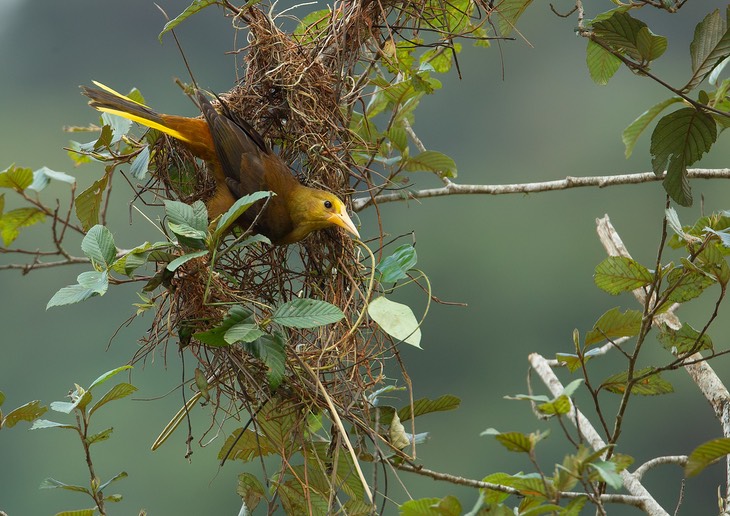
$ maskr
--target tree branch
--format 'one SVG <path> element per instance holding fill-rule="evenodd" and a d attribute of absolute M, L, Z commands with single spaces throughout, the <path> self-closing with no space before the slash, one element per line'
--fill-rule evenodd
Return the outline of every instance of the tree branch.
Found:
<path fill-rule="evenodd" d="M 49 268 L 77 264 L 86 264 L 91 263 L 91 259 L 84 257 L 76 257 L 70 256 L 69 258 L 57 261 L 47 262 L 34 261 L 26 264 L 13 263 L 0 265 L 0 270 L 21 270 L 23 275 L 24 275 L 36 269 Z"/>
<path fill-rule="evenodd" d="M 625 470 L 620 473 L 624 486 L 632 496 L 641 500 L 641 508 L 651 516 L 669 516 L 667 513 L 644 487 L 636 475 Z M 559 380 L 549 365 L 547 360 L 538 353 L 531 353 L 528 358 L 532 367 L 555 397 L 563 393 L 564 387 Z M 586 417 L 571 402 L 571 410 L 567 415 L 568 419 L 575 425 L 594 450 L 605 448 L 606 444 Z"/>
<path fill-rule="evenodd" d="M 638 478 L 641 479 L 648 470 L 660 465 L 673 464 L 679 465 L 683 467 L 686 465 L 688 458 L 685 454 L 680 456 L 664 456 L 651 459 L 640 466 L 634 471 L 634 475 Z"/>
<path fill-rule="evenodd" d="M 702 354 L 698 352 L 685 359 L 693 363 L 683 365 L 685 370 L 710 404 L 721 426 L 724 437 L 730 437 L 730 393 L 713 369 L 707 362 Z M 606 215 L 603 219 L 597 219 L 599 237 L 609 255 L 631 257 Z M 654 324 L 660 326 L 663 322 L 675 329 L 681 328 L 682 324 L 673 312 L 678 305 L 674 304 L 667 313 L 657 314 L 654 318 Z M 726 462 L 726 489 L 730 489 L 730 456 Z M 642 294 L 645 295 L 643 289 L 638 289 L 633 292 L 639 302 L 643 303 Z"/>
<path fill-rule="evenodd" d="M 494 195 L 534 193 L 592 186 L 601 188 L 612 186 L 653 182 L 664 180 L 664 175 L 658 176 L 652 172 L 632 174 L 623 174 L 610 176 L 566 177 L 566 179 L 541 182 L 497 185 L 459 184 L 451 182 L 442 187 L 436 188 L 410 191 L 405 190 L 377 195 L 373 198 L 369 197 L 360 197 L 353 200 L 353 211 L 360 211 L 373 202 L 379 204 L 398 201 L 453 195 L 475 194 L 488 195 Z M 730 168 L 722 169 L 687 169 L 688 177 L 698 179 L 725 179 L 730 178 Z"/>
<path fill-rule="evenodd" d="M 438 472 L 417 466 L 413 466 L 406 463 L 402 463 L 398 464 L 391 462 L 394 467 L 401 470 L 429 477 L 437 480 L 483 489 L 489 489 L 514 495 L 523 496 L 520 491 L 511 487 L 462 477 L 445 473 Z M 624 504 L 642 508 L 644 505 L 644 499 L 638 496 L 609 494 L 605 494 L 598 497 L 601 502 L 606 503 L 613 503 Z M 586 497 L 593 498 L 589 494 L 578 492 L 572 492 L 560 491 L 560 498 L 573 499 L 581 497 Z"/>

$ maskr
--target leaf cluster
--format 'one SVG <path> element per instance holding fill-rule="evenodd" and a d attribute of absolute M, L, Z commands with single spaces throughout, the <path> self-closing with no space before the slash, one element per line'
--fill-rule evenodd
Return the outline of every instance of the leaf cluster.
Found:
<path fill-rule="evenodd" d="M 668 45 L 668 38 L 654 34 L 647 24 L 630 14 L 641 7 L 641 3 L 621 6 L 601 14 L 589 21 L 586 28 L 579 31 L 588 39 L 586 62 L 592 79 L 598 84 L 605 85 L 623 64 L 639 75 L 649 77 L 669 89 L 674 95 L 654 105 L 643 113 L 624 130 L 622 136 L 626 149 L 626 157 L 630 156 L 639 137 L 660 114 L 675 104 L 683 102 L 684 106 L 659 118 L 652 133 L 650 149 L 652 168 L 657 176 L 664 177 L 663 186 L 674 201 L 683 206 L 690 206 L 693 200 L 686 169 L 701 159 L 716 142 L 719 134 L 730 125 L 730 79 L 719 79 L 730 58 L 730 33 L 728 29 L 729 7 L 724 14 L 717 10 L 710 13 L 696 26 L 693 39 L 689 46 L 691 74 L 685 86 L 674 88 L 651 73 L 649 66 L 663 55 Z M 697 91 L 696 100 L 688 95 L 706 80 L 713 89 Z"/>
<path fill-rule="evenodd" d="M 119 373 L 131 369 L 131 366 L 123 366 L 102 374 L 86 388 L 77 384 L 69 394 L 70 401 L 58 401 L 50 403 L 50 409 L 61 414 L 72 414 L 76 416 L 74 422 L 64 423 L 39 418 L 42 412 L 35 415 L 32 430 L 56 428 L 74 431 L 78 436 L 82 445 L 90 475 L 89 486 L 70 484 L 51 478 L 46 478 L 41 485 L 41 489 L 61 489 L 84 494 L 92 498 L 95 504 L 93 508 L 57 513 L 66 516 L 81 514 L 93 515 L 97 511 L 102 515 L 106 514 L 105 502 L 117 503 L 123 500 L 122 494 L 106 494 L 107 488 L 117 481 L 127 477 L 127 473 L 123 471 L 104 481 L 96 476 L 91 455 L 91 447 L 111 438 L 113 431 L 112 427 L 96 432 L 90 433 L 91 417 L 100 409 L 108 404 L 123 399 L 138 390 L 131 383 L 123 382 L 115 385 L 94 402 L 93 391 Z"/>

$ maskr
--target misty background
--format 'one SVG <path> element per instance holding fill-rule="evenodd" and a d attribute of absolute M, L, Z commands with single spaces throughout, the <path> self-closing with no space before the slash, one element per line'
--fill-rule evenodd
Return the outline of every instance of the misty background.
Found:
<path fill-rule="evenodd" d="M 536 421 L 527 403 L 505 400 L 503 396 L 527 392 L 528 353 L 571 352 L 574 327 L 584 333 L 611 307 L 638 308 L 632 296 L 611 297 L 594 287 L 592 270 L 606 256 L 595 234 L 595 219 L 608 214 L 634 258 L 650 267 L 655 261 L 665 197 L 660 183 L 511 196 L 457 196 L 383 205 L 380 213 L 391 236 L 414 232 L 419 261 L 439 299 L 467 303 L 467 307 L 433 305 L 423 327 L 422 351 L 405 345 L 401 349 L 417 398 L 454 394 L 463 400 L 459 410 L 419 417 L 416 431 L 430 431 L 431 439 L 417 451 L 426 468 L 477 479 L 495 471 L 532 471 L 526 456 L 508 452 L 492 438 L 478 436 L 486 428 L 526 432 L 551 428 L 552 435 L 538 446 L 538 458 L 548 474 L 569 450 L 556 423 Z M 622 68 L 605 88 L 592 83 L 585 65 L 586 41 L 574 35 L 575 18 L 561 19 L 537 1 L 517 24 L 524 37 L 485 49 L 465 45 L 459 59 L 462 75 L 438 76 L 445 87 L 420 103 L 414 127 L 426 146 L 455 158 L 461 183 L 503 184 L 650 171 L 649 134 L 643 135 L 629 160 L 625 159 L 621 131 L 646 109 L 671 94 L 656 84 Z M 156 111 L 194 116 L 196 109 L 173 82 L 175 76 L 187 80 L 186 69 L 169 34 L 157 42 L 165 19 L 149 0 L 36 2 L 0 0 L 0 170 L 13 163 L 34 169 L 44 166 L 76 175 L 80 191 L 102 175 L 98 164 L 75 168 L 63 149 L 71 139 L 91 140 L 94 136 L 64 133 L 62 127 L 97 123 L 99 115 L 88 107 L 78 87 L 96 79 L 124 93 L 136 85 Z M 0 388 L 7 396 L 4 413 L 30 400 L 61 401 L 75 383 L 86 386 L 102 373 L 128 362 L 152 320 L 149 314 L 125 325 L 138 301 L 135 286 L 114 287 L 104 296 L 76 305 L 45 310 L 46 303 L 59 288 L 73 283 L 84 267 L 37 270 L 24 277 L 16 271 L 0 271 Z M 244 470 L 260 475 L 259 463 L 228 462 L 221 470 L 215 457 L 225 435 L 203 448 L 195 445 L 191 465 L 186 459 L 183 427 L 158 452 L 148 447 L 181 405 L 180 391 L 162 397 L 181 382 L 180 358 L 172 347 L 133 371 L 136 394 L 99 412 L 95 430 L 114 426 L 112 440 L 92 447 L 98 473 L 104 480 L 124 469 L 130 477 L 112 485 L 125 501 L 107 506 L 110 514 L 136 514 L 143 507 L 151 514 L 237 514 L 236 475 Z M 0 434 L 0 509 L 12 516 L 48 514 L 92 505 L 82 494 L 37 489 L 44 477 L 86 486 L 88 474 L 77 436 L 60 430 L 28 431 L 25 422 Z M 686 454 L 703 441 L 722 435 L 710 407 L 682 370 L 665 375 L 677 392 L 665 396 L 633 399 L 619 451 L 636 457 L 635 466 L 654 456 Z M 210 8 L 184 22 L 176 31 L 200 86 L 218 92 L 232 88 L 242 58 L 226 53 L 245 44 L 218 8 Z M 689 2 L 676 16 L 645 9 L 637 15 L 670 41 L 669 51 L 651 69 L 671 84 L 683 86 L 690 74 L 689 46 L 696 24 L 713 8 L 726 8 L 726 1 Z M 128 225 L 131 191 L 117 174 L 110 227 L 120 248 L 154 238 L 154 232 L 137 214 Z M 716 513 L 717 486 L 722 484 L 723 465 L 719 464 L 687 482 L 684 514 Z M 695 206 L 676 209 L 685 225 L 696 221 L 704 204 L 706 212 L 730 208 L 728 181 L 692 181 Z M 400 475 L 412 497 L 457 495 L 466 510 L 476 501 L 476 491 L 404 473 Z M 679 490 L 681 471 L 674 465 L 648 472 L 645 483 L 671 511 Z M 680 309 L 682 321 L 700 327 L 711 311 L 715 292 Z M 727 136 L 722 134 L 709 154 L 694 167 L 718 168 L 730 165 Z M 48 242 L 46 226 L 24 231 L 12 247 L 31 249 Z M 730 320 L 725 306 L 710 333 L 717 348 L 726 349 Z M 209 407 L 193 410 L 193 435 L 199 439 L 209 424 Z M 596 379 L 619 371 L 618 360 L 592 361 Z M 652 340 L 642 365 L 665 362 L 669 355 Z M 360 213 L 363 239 L 377 235 L 374 213 Z M 422 295 L 414 289 L 400 296 L 420 315 L 426 303 Z M 68 199 L 65 185 L 53 185 L 42 193 L 43 200 Z M 418 187 L 439 187 L 437 178 L 416 172 L 410 177 Z M 727 356 L 711 362 L 722 379 L 730 382 Z M 389 495 L 399 503 L 409 499 L 391 476 Z M 158 2 L 173 17 L 188 3 L 169 0 Z M 297 7 L 291 14 L 300 17 L 327 4 Z M 611 506 L 610 514 L 638 514 L 634 509 Z M 19 205 L 6 190 L 6 211 Z M 50 411 L 43 417 L 64 422 L 62 415 Z M 564 384 L 577 377 L 558 371 Z M 14 256 L 0 256 L 0 264 L 16 261 Z M 561 1 L 555 7 L 568 11 L 571 2 Z M 396 514 L 396 506 L 388 504 L 386 514 Z M 535 391 L 546 392 L 534 377 Z"/>

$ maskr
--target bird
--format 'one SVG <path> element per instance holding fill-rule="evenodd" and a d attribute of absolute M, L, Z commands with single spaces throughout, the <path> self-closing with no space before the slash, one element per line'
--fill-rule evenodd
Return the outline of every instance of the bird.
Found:
<path fill-rule="evenodd" d="M 339 226 L 356 237 L 360 236 L 346 209 L 344 202 L 331 192 L 306 186 L 300 183 L 284 162 L 265 142 L 263 138 L 250 124 L 236 116 L 221 102 L 221 111 L 217 110 L 199 89 L 195 92 L 203 117 L 194 118 L 157 113 L 150 108 L 94 80 L 95 87 L 82 86 L 82 93 L 89 98 L 89 105 L 99 111 L 119 116 L 160 131 L 180 141 L 194 155 L 207 163 L 216 184 L 215 191 L 206 203 L 210 221 L 225 213 L 240 197 L 259 191 L 269 191 L 275 194 L 266 201 L 259 201 L 240 216 L 236 223 L 245 229 L 252 226 L 255 232 L 268 238 L 273 245 L 284 245 L 299 242 L 314 231 L 335 226 Z"/>

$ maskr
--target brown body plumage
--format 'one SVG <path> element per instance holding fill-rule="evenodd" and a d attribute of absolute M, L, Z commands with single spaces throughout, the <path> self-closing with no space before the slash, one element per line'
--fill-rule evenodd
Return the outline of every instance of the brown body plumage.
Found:
<path fill-rule="evenodd" d="M 161 131 L 181 141 L 196 156 L 207 162 L 217 185 L 213 196 L 206 202 L 210 218 L 214 219 L 228 210 L 239 197 L 258 191 L 271 191 L 276 194 L 268 202 L 256 222 L 255 231 L 267 237 L 275 244 L 287 244 L 299 241 L 313 231 L 336 225 L 359 237 L 342 201 L 330 192 L 304 186 L 293 176 L 287 166 L 265 143 L 262 138 L 250 125 L 226 111 L 218 112 L 199 91 L 197 96 L 204 118 L 192 118 L 161 114 L 99 83 L 95 83 L 99 88 L 82 87 L 83 93 L 92 100 L 88 103 L 97 110 L 121 116 Z M 239 217 L 238 223 L 245 227 L 250 227 L 263 205 L 262 201 Z"/>

